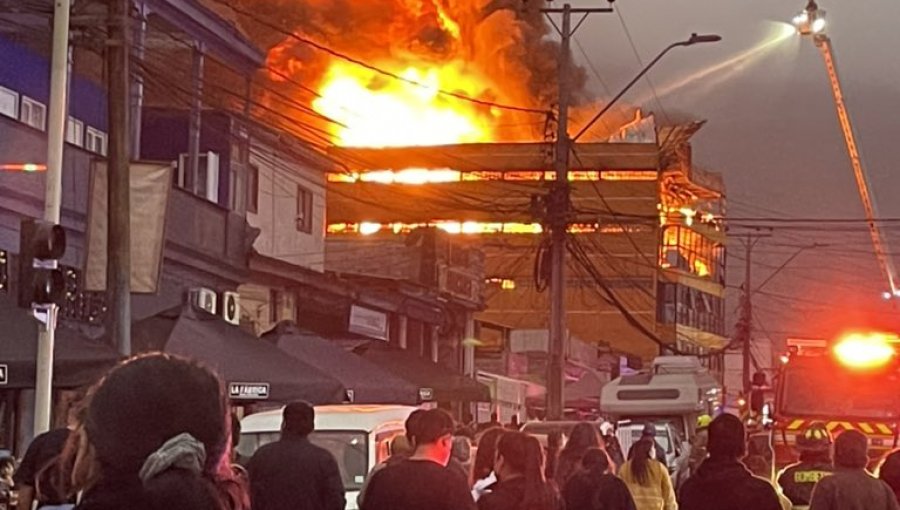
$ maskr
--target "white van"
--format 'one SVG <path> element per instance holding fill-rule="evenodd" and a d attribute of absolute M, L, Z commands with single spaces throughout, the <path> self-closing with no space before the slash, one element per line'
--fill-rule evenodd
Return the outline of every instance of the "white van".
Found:
<path fill-rule="evenodd" d="M 347 510 L 357 510 L 357 496 L 369 471 L 377 464 L 389 456 L 388 446 L 391 439 L 405 432 L 404 424 L 407 418 L 417 408 L 408 406 L 386 405 L 333 405 L 315 407 L 315 430 L 309 437 L 311 442 L 331 452 L 339 466 L 346 492 Z M 236 450 L 242 459 L 249 459 L 260 447 L 280 439 L 283 408 L 251 415 L 241 420 L 241 438 Z"/>

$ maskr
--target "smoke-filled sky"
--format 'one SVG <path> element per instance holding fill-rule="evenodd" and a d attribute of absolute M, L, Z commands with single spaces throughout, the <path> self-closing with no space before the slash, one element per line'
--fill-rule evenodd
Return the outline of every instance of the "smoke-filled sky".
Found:
<path fill-rule="evenodd" d="M 753 49 L 778 36 L 784 22 L 805 6 L 805 0 L 620 0 L 616 3 L 645 63 L 669 43 L 684 39 L 692 32 L 720 34 L 725 40 L 717 44 L 682 48 L 670 53 L 650 75 L 663 107 L 659 107 L 645 81 L 626 97 L 665 118 L 691 115 L 710 121 L 694 139 L 694 161 L 726 176 L 731 217 L 863 218 L 863 211 L 839 127 L 822 58 L 810 40 L 788 37 L 753 53 Z M 760 242 L 754 257 L 754 283 L 758 285 L 803 245 L 826 243 L 831 246 L 806 249 L 754 297 L 758 335 L 775 337 L 829 335 L 843 328 L 875 324 L 899 328 L 900 309 L 884 303 L 878 294 L 887 287 L 878 270 L 865 226 L 857 223 L 849 233 L 847 227 L 824 223 L 797 230 L 776 230 L 773 238 Z M 900 101 L 900 30 L 900 3 L 892 0 L 820 0 L 820 7 L 826 11 L 845 96 L 882 218 L 900 218 L 900 201 L 894 200 L 900 181 L 895 162 L 900 160 L 900 117 L 895 110 Z M 603 13 L 586 22 L 577 37 L 614 94 L 640 69 L 618 16 Z M 743 279 L 743 249 L 738 242 L 730 243 L 729 283 L 739 285 Z M 894 252 L 900 252 L 900 236 L 895 225 L 888 230 Z M 607 2 L 582 0 L 572 2 L 578 6 L 605 6 Z M 721 65 L 749 51 L 753 55 L 730 65 Z M 592 78 L 591 87 L 605 95 L 598 79 Z M 587 62 L 575 46 L 577 59 Z M 737 306 L 737 299 L 730 299 L 729 308 Z M 671 83 L 685 85 L 670 91 Z M 697 72 L 702 78 L 689 80 Z"/>

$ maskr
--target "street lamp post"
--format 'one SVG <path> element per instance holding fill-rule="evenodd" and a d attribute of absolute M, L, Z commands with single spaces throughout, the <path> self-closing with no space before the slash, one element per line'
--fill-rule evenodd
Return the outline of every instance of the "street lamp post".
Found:
<path fill-rule="evenodd" d="M 586 133 L 596 122 L 614 106 L 621 97 L 625 94 L 653 67 L 670 51 L 677 47 L 683 47 L 703 43 L 709 43 L 721 41 L 721 36 L 713 34 L 709 34 L 699 35 L 694 32 L 688 40 L 672 43 L 663 50 L 650 62 L 613 98 L 571 139 L 573 143 Z"/>

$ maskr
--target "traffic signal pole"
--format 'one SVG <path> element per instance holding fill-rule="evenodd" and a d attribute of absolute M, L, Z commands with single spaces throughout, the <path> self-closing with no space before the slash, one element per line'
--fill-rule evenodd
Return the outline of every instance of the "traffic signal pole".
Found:
<path fill-rule="evenodd" d="M 59 224 L 61 219 L 62 173 L 63 155 L 68 106 L 68 73 L 70 0 L 56 0 L 54 10 L 49 110 L 47 130 L 48 134 L 47 165 L 45 192 L 44 220 L 53 224 Z M 56 322 L 58 310 L 58 304 L 40 305 L 40 311 L 36 307 L 35 312 L 41 312 L 36 361 L 34 436 L 50 430 L 52 399 L 53 366 Z M 24 260 L 19 263 L 33 263 Z"/>

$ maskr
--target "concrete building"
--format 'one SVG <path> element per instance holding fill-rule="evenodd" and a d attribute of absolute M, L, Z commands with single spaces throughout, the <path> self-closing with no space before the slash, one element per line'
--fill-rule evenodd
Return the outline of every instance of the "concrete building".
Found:
<path fill-rule="evenodd" d="M 585 341 L 648 360 L 666 350 L 704 355 L 703 361 L 721 373 L 722 355 L 705 356 L 726 344 L 724 321 L 725 235 L 718 222 L 724 208 L 724 186 L 720 176 L 694 167 L 689 140 L 703 123 L 656 128 L 651 117 L 636 121 L 607 143 L 576 144 L 571 159 L 572 214 L 570 218 L 571 250 L 567 265 L 567 322 L 571 335 Z M 476 318 L 503 328 L 537 330 L 548 328 L 547 253 L 542 219 L 547 206 L 541 201 L 554 174 L 546 171 L 552 148 L 549 144 L 529 144 L 479 144 L 438 147 L 383 149 L 336 149 L 333 154 L 359 163 L 349 171 L 329 176 L 328 235 L 328 261 L 347 269 L 348 246 L 355 242 L 367 254 L 373 244 L 402 243 L 405 237 L 420 227 L 434 227 L 453 236 L 455 243 L 484 251 L 484 308 Z M 497 349 L 490 341 L 497 334 L 483 340 L 482 349 Z M 384 256 L 383 272 L 393 266 L 389 255 Z M 358 264 L 373 264 L 372 255 Z"/>

